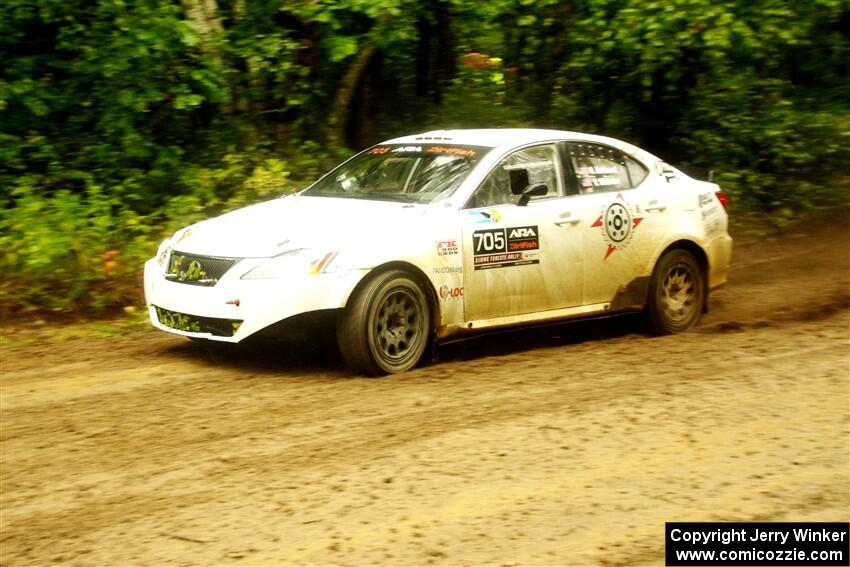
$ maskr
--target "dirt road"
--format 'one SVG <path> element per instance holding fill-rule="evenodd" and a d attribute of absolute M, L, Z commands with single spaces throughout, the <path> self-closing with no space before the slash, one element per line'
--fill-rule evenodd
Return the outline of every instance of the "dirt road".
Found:
<path fill-rule="evenodd" d="M 269 352 L 248 348 L 211 354 L 196 344 L 151 330 L 117 338 L 82 339 L 2 350 L 2 441 L 0 562 L 3 566 L 61 564 L 96 565 L 662 565 L 664 521 L 783 520 L 847 521 L 850 508 L 848 430 L 850 265 L 846 218 L 839 229 L 822 222 L 769 238 L 738 238 L 731 284 L 712 296 L 712 310 L 697 329 L 681 336 L 654 338 L 643 335 L 635 317 L 500 335 L 442 348 L 439 361 L 404 375 L 375 380 L 352 376 L 336 357 L 318 353 Z"/>

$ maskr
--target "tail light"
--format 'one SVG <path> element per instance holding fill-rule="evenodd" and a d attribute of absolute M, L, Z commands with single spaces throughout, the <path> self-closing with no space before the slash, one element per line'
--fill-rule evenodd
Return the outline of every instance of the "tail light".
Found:
<path fill-rule="evenodd" d="M 730 200 L 728 196 L 722 191 L 716 191 L 715 193 L 717 198 L 723 207 L 728 215 L 729 210 Z"/>

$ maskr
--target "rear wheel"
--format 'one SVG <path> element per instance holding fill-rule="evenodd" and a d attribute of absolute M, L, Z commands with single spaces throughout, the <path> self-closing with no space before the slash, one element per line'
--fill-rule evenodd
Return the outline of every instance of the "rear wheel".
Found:
<path fill-rule="evenodd" d="M 412 368 L 420 361 L 427 347 L 431 325 L 431 317 L 426 296 L 420 285 L 408 274 L 400 270 L 391 270 L 377 274 L 356 291 L 342 315 L 337 326 L 337 339 L 342 356 L 348 365 L 356 371 L 371 375 L 403 372 Z"/>
<path fill-rule="evenodd" d="M 705 282 L 702 268 L 690 252 L 680 249 L 675 249 L 664 254 L 656 266 L 651 279 L 649 297 L 647 308 L 647 319 L 652 330 L 658 334 L 672 334 L 685 331 L 695 325 L 701 315 L 705 298 Z"/>

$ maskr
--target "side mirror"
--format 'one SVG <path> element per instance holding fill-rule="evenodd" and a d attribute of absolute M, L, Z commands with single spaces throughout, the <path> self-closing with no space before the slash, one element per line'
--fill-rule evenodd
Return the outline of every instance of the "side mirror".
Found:
<path fill-rule="evenodd" d="M 521 193 L 517 205 L 520 206 L 526 206 L 528 203 L 531 197 L 540 196 L 544 195 L 548 193 L 548 186 L 544 183 L 538 183 L 536 184 L 527 186 Z"/>

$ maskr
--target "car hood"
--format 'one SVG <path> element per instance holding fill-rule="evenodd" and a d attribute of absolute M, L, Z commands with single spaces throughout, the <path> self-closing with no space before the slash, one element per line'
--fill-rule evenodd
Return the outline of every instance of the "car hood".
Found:
<path fill-rule="evenodd" d="M 384 242 L 397 238 L 399 229 L 409 233 L 412 224 L 420 222 L 428 206 L 401 203 L 341 198 L 290 196 L 243 208 L 196 224 L 177 232 L 172 241 L 173 249 L 186 253 L 225 257 L 269 257 L 284 251 L 304 247 L 325 247 L 334 248 L 360 241 Z"/>

